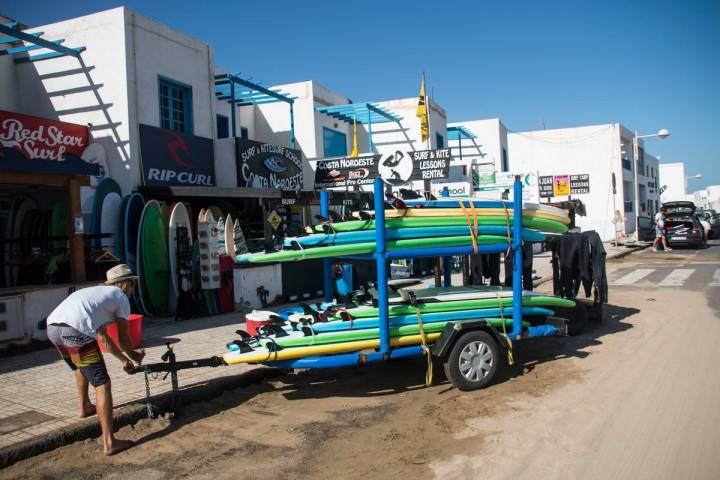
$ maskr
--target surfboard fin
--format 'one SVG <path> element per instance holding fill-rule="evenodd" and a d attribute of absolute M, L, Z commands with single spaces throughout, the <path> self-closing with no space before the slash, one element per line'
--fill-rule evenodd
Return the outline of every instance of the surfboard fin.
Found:
<path fill-rule="evenodd" d="M 235 350 L 241 353 L 245 353 L 255 351 L 250 345 L 245 342 L 241 340 L 234 340 L 225 346 L 230 350 Z M 237 348 L 232 348 L 233 345 Z"/>
<path fill-rule="evenodd" d="M 269 336 L 273 335 L 277 337 L 284 337 L 289 335 L 284 329 L 277 325 L 273 324 L 269 324 L 258 327 L 258 331 L 261 335 L 265 336 Z"/>

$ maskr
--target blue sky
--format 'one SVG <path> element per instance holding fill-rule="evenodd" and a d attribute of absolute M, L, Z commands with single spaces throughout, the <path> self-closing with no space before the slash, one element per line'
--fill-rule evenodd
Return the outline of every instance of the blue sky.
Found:
<path fill-rule="evenodd" d="M 356 101 L 393 99 L 417 95 L 421 71 L 425 70 L 436 100 L 447 110 L 450 121 L 498 117 L 513 131 L 539 129 L 542 121 L 548 129 L 616 122 L 645 135 L 666 127 L 672 134 L 667 140 L 648 139 L 646 151 L 662 157 L 661 162 L 685 162 L 687 175 L 702 174 L 703 180 L 690 180 L 689 191 L 720 182 L 720 157 L 716 144 L 720 136 L 720 1 L 581 1 L 431 2 L 355 1 L 195 2 L 183 0 L 165 1 L 26 1 L 0 0 L 0 12 L 32 26 L 83 15 L 123 4 L 213 45 L 216 64 L 273 84 L 313 79 Z"/>

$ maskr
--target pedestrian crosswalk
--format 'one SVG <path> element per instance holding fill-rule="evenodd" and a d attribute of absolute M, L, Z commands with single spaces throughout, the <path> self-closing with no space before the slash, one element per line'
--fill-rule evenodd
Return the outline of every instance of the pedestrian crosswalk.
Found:
<path fill-rule="evenodd" d="M 662 268 L 639 268 L 628 271 L 622 272 L 620 277 L 610 282 L 610 286 L 631 286 L 643 282 L 653 283 L 660 287 L 682 287 L 691 279 L 695 282 L 699 282 L 698 286 L 706 285 L 709 287 L 720 287 L 720 269 L 715 269 L 711 277 L 708 275 L 709 270 L 705 269 L 685 268 L 676 268 L 672 269 Z"/>

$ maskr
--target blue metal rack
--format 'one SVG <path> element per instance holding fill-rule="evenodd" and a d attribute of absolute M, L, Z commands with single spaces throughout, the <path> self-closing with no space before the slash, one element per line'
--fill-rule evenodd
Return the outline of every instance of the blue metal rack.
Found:
<path fill-rule="evenodd" d="M 502 253 L 507 250 L 508 244 L 488 245 L 479 245 L 476 250 L 470 246 L 439 248 L 409 249 L 386 251 L 385 230 L 385 213 L 383 181 L 377 178 L 374 182 L 374 197 L 376 240 L 377 249 L 372 257 L 376 260 L 380 343 L 379 351 L 367 354 L 358 352 L 346 354 L 302 358 L 294 360 L 270 362 L 267 364 L 283 368 L 331 368 L 349 366 L 410 356 L 420 355 L 424 352 L 420 346 L 404 347 L 391 349 L 389 331 L 387 275 L 387 260 L 423 257 L 442 257 L 480 253 Z M 547 336 L 557 333 L 557 329 L 549 324 L 531 328 L 523 335 L 522 324 L 522 221 L 517 221 L 521 218 L 522 206 L 522 184 L 517 178 L 514 184 L 513 206 L 514 216 L 511 246 L 514 258 L 513 267 L 513 295 L 512 312 L 513 328 L 507 335 L 511 340 L 518 340 L 524 337 Z M 324 284 L 326 301 L 332 301 L 331 259 L 324 259 Z M 327 192 L 323 191 L 321 195 L 321 212 L 325 217 L 329 211 Z"/>

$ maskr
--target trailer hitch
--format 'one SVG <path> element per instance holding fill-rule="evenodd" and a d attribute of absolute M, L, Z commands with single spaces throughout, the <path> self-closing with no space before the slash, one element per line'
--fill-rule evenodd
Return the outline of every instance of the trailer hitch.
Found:
<path fill-rule="evenodd" d="M 154 374 L 155 378 L 161 373 L 165 373 L 163 379 L 164 381 L 169 374 L 171 379 L 172 393 L 171 405 L 170 410 L 177 416 L 179 416 L 181 407 L 181 398 L 177 372 L 184 369 L 208 367 L 215 367 L 226 365 L 222 357 L 214 356 L 207 358 L 181 361 L 177 361 L 173 348 L 169 342 L 165 344 L 167 349 L 161 357 L 162 362 L 135 366 L 133 373 L 143 372 L 145 383 L 146 405 L 148 418 L 154 418 L 153 407 L 150 400 L 150 376 Z"/>

